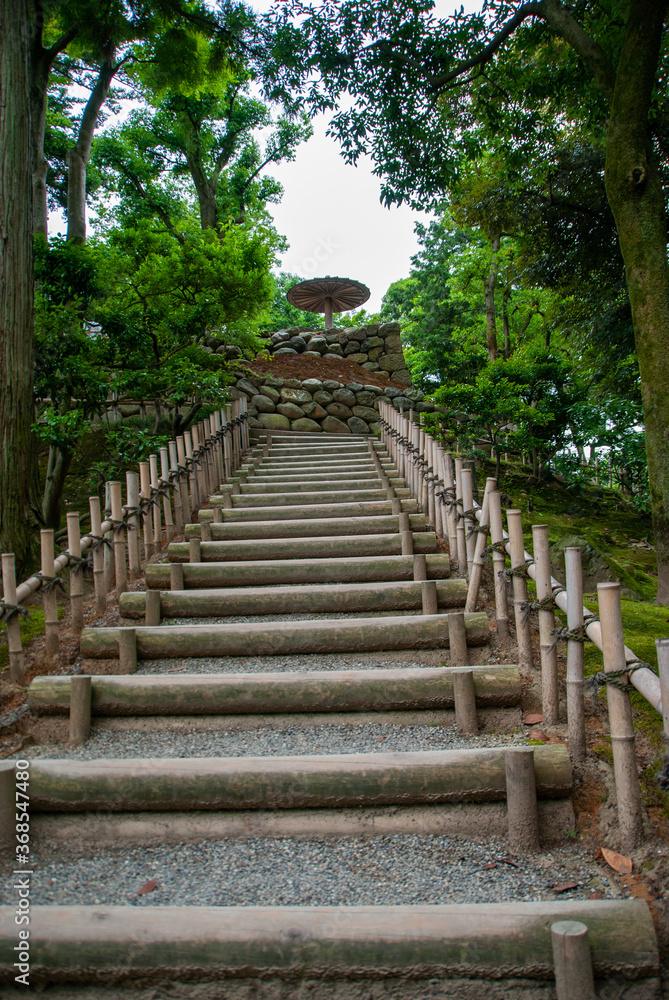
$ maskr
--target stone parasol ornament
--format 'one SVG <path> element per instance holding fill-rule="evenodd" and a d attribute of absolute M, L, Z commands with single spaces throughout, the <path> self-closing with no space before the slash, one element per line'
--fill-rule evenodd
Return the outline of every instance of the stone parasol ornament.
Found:
<path fill-rule="evenodd" d="M 369 299 L 371 292 L 365 285 L 352 279 L 338 277 L 326 276 L 322 278 L 315 278 L 304 281 L 291 287 L 285 295 L 290 304 L 305 311 L 325 314 L 325 328 L 330 329 L 333 325 L 333 314 L 343 312 L 360 307 Z"/>

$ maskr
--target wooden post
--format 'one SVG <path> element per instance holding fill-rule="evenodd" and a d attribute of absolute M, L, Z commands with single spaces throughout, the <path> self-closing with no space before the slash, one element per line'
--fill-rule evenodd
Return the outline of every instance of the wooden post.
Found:
<path fill-rule="evenodd" d="M 94 587 L 96 599 L 96 613 L 100 615 L 105 613 L 107 606 L 106 593 L 106 584 L 104 566 L 104 556 L 102 538 L 100 501 L 98 496 L 89 497 L 89 506 L 91 522 L 91 535 L 95 546 L 93 550 L 93 569 Z"/>
<path fill-rule="evenodd" d="M 553 640 L 553 633 L 555 629 L 555 615 L 552 607 L 538 610 L 540 641 L 543 715 L 545 724 L 556 724 L 559 720 L 559 704 L 557 648 Z M 548 526 L 535 524 L 532 528 L 537 598 L 539 602 L 552 600 L 551 568 L 548 535 Z"/>
<path fill-rule="evenodd" d="M 584 697 L 584 647 L 581 641 L 567 640 L 567 674 L 566 678 L 569 751 L 573 763 L 581 763 L 585 760 L 586 746 Z M 570 631 L 576 631 L 584 625 L 583 603 L 582 554 L 579 547 L 565 547 L 565 567 L 567 598 L 567 626 Z"/>
<path fill-rule="evenodd" d="M 57 607 L 57 588 L 53 586 L 42 591 L 42 600 L 44 613 L 45 633 L 45 651 L 48 656 L 59 656 L 58 620 Z M 41 547 L 41 572 L 46 584 L 55 577 L 54 556 L 54 531 L 50 529 L 44 529 L 40 531 Z"/>
<path fill-rule="evenodd" d="M 18 612 L 11 614 L 6 622 L 9 661 L 10 679 L 15 684 L 24 685 L 24 657 L 20 629 L 20 617 Z M 3 597 L 5 604 L 16 607 L 18 605 L 16 588 L 15 553 L 4 553 L 1 558 L 2 565 Z"/>
<path fill-rule="evenodd" d="M 182 563 L 170 563 L 170 590 L 182 591 L 185 589 L 184 584 L 184 569 Z"/>
<path fill-rule="evenodd" d="M 523 606 L 527 604 L 528 600 L 527 582 L 526 575 L 521 570 L 525 562 L 521 510 L 507 510 L 507 520 L 509 539 L 509 546 L 512 568 L 520 571 L 512 576 L 514 609 L 519 662 L 522 669 L 531 669 L 533 665 L 529 616 L 527 616 Z"/>
<path fill-rule="evenodd" d="M 475 550 L 470 572 L 469 584 L 465 608 L 466 611 L 475 611 L 485 563 L 484 551 L 487 543 L 487 530 L 482 530 L 475 533 L 474 537 L 475 543 Z M 488 529 L 489 523 L 489 494 L 496 490 L 497 480 L 491 477 L 486 479 L 486 484 L 481 511 L 481 519 L 478 526 L 482 529 Z"/>
<path fill-rule="evenodd" d="M 145 561 L 148 562 L 155 554 L 157 549 L 153 533 L 153 523 L 152 519 L 151 508 L 144 506 L 144 511 L 142 515 Z M 150 482 L 150 468 L 148 462 L 139 462 L 140 476 L 140 496 L 142 500 L 146 501 L 150 500 L 151 493 Z"/>
<path fill-rule="evenodd" d="M 556 921 L 551 926 L 551 933 L 557 1000 L 596 1000 L 592 962 L 587 927 L 583 922 L 571 920 Z"/>
<path fill-rule="evenodd" d="M 128 574 L 131 579 L 136 579 L 140 576 L 142 567 L 140 553 L 140 517 L 138 512 L 139 504 L 139 474 L 128 470 L 126 474 L 126 519 L 128 524 L 127 541 L 128 563 Z"/>
<path fill-rule="evenodd" d="M 132 674 L 136 673 L 138 664 L 137 655 L 136 632 L 135 628 L 129 628 L 123 627 L 118 630 L 118 640 L 119 670 L 121 674 Z"/>
<path fill-rule="evenodd" d="M 643 836 L 641 797 L 638 775 L 631 705 L 629 693 L 611 684 L 607 684 L 607 696 L 620 829 L 622 850 L 628 852 L 640 844 Z M 624 671 L 626 663 L 621 611 L 619 583 L 599 583 L 598 594 L 604 668 L 606 673 Z"/>
<path fill-rule="evenodd" d="M 469 662 L 465 621 L 463 612 L 455 612 L 448 615 L 449 642 L 450 657 L 449 662 L 450 666 L 467 666 Z"/>
<path fill-rule="evenodd" d="M 400 531 L 401 539 L 401 555 L 413 555 L 414 551 L 413 544 L 413 533 L 410 531 Z"/>
<path fill-rule="evenodd" d="M 69 589 L 71 620 L 72 630 L 79 631 L 83 626 L 83 568 L 80 563 L 70 567 Z M 79 514 L 74 512 L 68 512 L 66 516 L 68 543 L 68 553 L 76 560 L 81 559 L 81 543 Z"/>
<path fill-rule="evenodd" d="M 187 471 L 182 471 L 179 477 L 179 486 L 182 504 L 182 517 L 184 526 L 190 521 L 193 508 L 189 495 L 189 477 Z M 179 436 L 176 440 L 178 466 L 185 470 L 186 466 L 186 460 L 185 441 L 183 436 Z"/>
<path fill-rule="evenodd" d="M 87 675 L 76 675 L 71 678 L 70 687 L 69 734 L 69 743 L 74 746 L 84 744 L 90 735 L 91 725 L 91 677 Z"/>
<path fill-rule="evenodd" d="M 167 543 L 171 542 L 174 538 L 176 534 L 170 497 L 173 497 L 177 491 L 173 487 L 170 479 L 169 456 L 168 450 L 165 446 L 159 450 L 161 467 L 160 480 L 161 488 L 165 488 L 167 492 L 163 499 L 163 511 Z"/>
<path fill-rule="evenodd" d="M 429 615 L 438 614 L 438 598 L 435 580 L 423 580 L 421 589 L 422 603 L 422 614 Z"/>
<path fill-rule="evenodd" d="M 145 592 L 145 626 L 159 626 L 161 622 L 161 594 L 159 590 L 150 589 Z"/>
<path fill-rule="evenodd" d="M 189 540 L 189 562 L 194 563 L 198 563 L 202 562 L 201 551 L 201 539 L 198 537 L 191 537 Z"/>
<path fill-rule="evenodd" d="M 200 540 L 203 542 L 208 541 L 206 542 L 212 541 L 212 532 L 211 523 L 208 519 L 200 523 Z"/>
<path fill-rule="evenodd" d="M 659 671 L 661 698 L 661 704 L 663 719 L 663 734 L 666 741 L 669 741 L 669 639 L 658 639 L 656 642 L 656 647 Z"/>
<path fill-rule="evenodd" d="M 158 501 L 152 505 L 153 531 L 153 535 L 156 548 L 156 552 L 160 552 L 162 548 L 162 523 L 160 499 L 155 495 L 160 487 L 160 478 L 158 470 L 158 456 L 154 454 L 149 456 L 150 479 L 151 498 Z"/>
<path fill-rule="evenodd" d="M 0 765 L 0 852 L 5 851 L 14 856 L 17 844 L 16 837 L 16 800 L 17 782 L 16 773 L 17 769 L 14 764 L 4 760 Z"/>
<path fill-rule="evenodd" d="M 463 461 L 462 457 L 456 455 L 454 460 L 455 468 L 456 505 L 457 557 L 458 573 L 460 577 L 466 578 L 468 573 L 467 553 L 466 544 L 466 527 L 463 514 L 464 510 L 462 491 L 462 481 Z"/>
<path fill-rule="evenodd" d="M 204 449 L 204 430 L 202 421 L 192 427 L 191 432 L 193 444 L 193 456 L 198 456 L 200 463 L 195 466 L 198 486 L 199 505 L 205 503 L 209 494 L 206 477 L 206 453 Z"/>
<path fill-rule="evenodd" d="M 444 508 L 446 512 L 446 518 L 448 533 L 449 559 L 452 571 L 459 570 L 457 518 L 457 508 L 450 499 L 453 495 L 455 490 L 454 465 L 452 456 L 446 452 L 442 452 L 442 479 L 444 483 L 444 487 L 448 492 L 449 501 Z"/>
<path fill-rule="evenodd" d="M 533 852 L 539 850 L 539 837 L 534 752 L 532 748 L 516 748 L 505 751 L 507 812 L 509 848 L 512 853 L 521 854 Z"/>
<path fill-rule="evenodd" d="M 452 674 L 456 723 L 458 732 L 464 735 L 478 734 L 478 729 L 475 689 L 472 670 L 456 670 Z"/>
<path fill-rule="evenodd" d="M 115 522 L 112 533 L 115 575 L 116 586 L 115 593 L 117 601 L 127 589 L 126 553 L 126 545 L 124 532 L 122 524 L 123 518 L 123 512 L 121 488 L 121 482 L 110 482 L 111 518 Z"/>
<path fill-rule="evenodd" d="M 428 579 L 427 574 L 426 554 L 413 554 L 413 577 L 414 581 L 425 581 Z"/>
<path fill-rule="evenodd" d="M 492 556 L 496 610 L 497 632 L 498 637 L 503 640 L 509 638 L 508 602 L 507 597 L 507 582 L 504 574 L 505 566 L 505 557 L 504 552 L 493 549 Z M 504 542 L 501 502 L 501 495 L 496 489 L 488 495 L 490 527 L 491 544 L 500 546 Z"/>

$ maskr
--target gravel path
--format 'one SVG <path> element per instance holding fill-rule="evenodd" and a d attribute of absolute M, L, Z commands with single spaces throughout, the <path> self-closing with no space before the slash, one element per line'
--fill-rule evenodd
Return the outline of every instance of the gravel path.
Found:
<path fill-rule="evenodd" d="M 408 668 L 446 665 L 449 651 L 436 649 L 409 651 L 357 653 L 299 654 L 247 657 L 175 657 L 165 661 L 153 660 L 139 661 L 137 672 L 141 674 L 171 673 L 250 673 L 278 671 L 293 672 L 331 670 L 341 670 L 399 668 Z M 486 658 L 485 662 L 499 662 L 499 658 L 493 659 Z"/>
<path fill-rule="evenodd" d="M 423 751 L 501 746 L 525 743 L 526 734 L 489 734 L 466 738 L 459 735 L 455 727 L 433 726 L 407 726 L 384 724 L 348 725 L 321 725 L 312 728 L 292 727 L 278 729 L 265 726 L 249 731 L 235 730 L 182 732 L 170 731 L 167 719 L 164 732 L 98 731 L 81 747 L 71 747 L 61 744 L 45 744 L 29 748 L 28 754 L 31 759 L 46 758 L 86 760 L 101 758 L 137 758 L 278 756 Z"/>
<path fill-rule="evenodd" d="M 30 899 L 33 904 L 126 905 L 359 905 L 493 902 L 501 899 L 534 901 L 558 898 L 585 899 L 595 890 L 607 898 L 619 898 L 626 894 L 608 875 L 606 870 L 575 845 L 525 859 L 509 858 L 504 843 L 475 844 L 448 837 L 396 835 L 384 837 L 313 840 L 267 838 L 209 841 L 196 844 L 102 851 L 93 858 L 78 857 L 40 866 L 37 860 Z M 15 903 L 11 877 L 0 884 L 0 903 Z M 137 891 L 151 879 L 159 886 L 141 897 Z"/>

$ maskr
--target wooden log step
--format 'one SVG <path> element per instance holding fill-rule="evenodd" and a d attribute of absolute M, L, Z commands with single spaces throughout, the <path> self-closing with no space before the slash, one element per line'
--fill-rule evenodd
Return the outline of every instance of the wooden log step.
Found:
<path fill-rule="evenodd" d="M 402 537 L 400 533 L 392 534 L 387 533 L 370 535 L 326 536 L 295 538 L 270 538 L 201 542 L 201 562 L 254 560 L 262 556 L 270 560 L 308 558 L 319 559 L 337 556 L 348 556 L 400 555 L 402 551 Z M 414 532 L 413 537 L 414 553 L 436 553 L 436 535 L 432 532 Z M 189 542 L 176 542 L 168 545 L 168 557 L 171 562 L 187 562 L 189 558 Z"/>
<path fill-rule="evenodd" d="M 543 980 L 553 996 L 554 969 L 550 925 L 561 920 L 577 921 L 586 924 L 598 988 L 632 1000 L 649 1000 L 659 988 L 659 952 L 648 904 L 638 899 L 428 905 L 340 906 L 58 906 L 32 905 L 30 911 L 30 980 L 81 983 L 158 981 L 220 982 L 220 996 L 238 996 L 236 984 L 256 980 L 264 995 L 286 995 L 287 982 L 303 983 L 313 1000 L 342 995 L 357 981 L 356 996 L 371 995 L 375 982 L 405 982 L 400 995 L 416 999 L 428 988 L 435 995 L 485 1000 L 508 979 L 517 985 L 516 995 L 535 995 Z M 0 975 L 5 982 L 14 984 L 17 943 L 14 904 L 0 907 Z"/>
<path fill-rule="evenodd" d="M 185 675 L 181 676 L 147 675 L 95 676 L 91 678 L 91 712 L 96 717 L 177 716 L 412 711 L 452 709 L 454 705 L 452 668 L 391 668 L 348 671 L 321 671 L 273 673 Z M 477 708 L 516 706 L 521 700 L 520 676 L 517 665 L 487 666 L 472 666 Z M 34 678 L 29 689 L 29 705 L 32 714 L 50 716 L 68 715 L 72 678 L 66 676 L 47 675 Z"/>
<path fill-rule="evenodd" d="M 304 469 L 317 471 L 322 470 L 332 470 L 339 471 L 363 469 L 374 470 L 376 466 L 370 457 L 365 458 L 342 461 L 334 459 L 306 459 L 302 460 L 294 459 L 287 461 L 263 458 L 256 467 L 265 473 L 276 474 L 282 474 L 286 472 L 298 472 Z M 380 462 L 383 468 L 391 468 L 393 464 L 390 458 L 381 457 Z"/>
<path fill-rule="evenodd" d="M 357 481 L 365 481 L 378 478 L 376 470 L 371 465 L 367 467 L 360 467 L 353 470 L 348 466 L 343 472 L 339 468 L 335 471 L 319 469 L 313 472 L 297 469 L 272 472 L 261 467 L 253 473 L 252 481 L 257 482 L 277 483 L 294 481 L 298 479 L 304 482 L 320 482 L 325 475 L 334 482 L 349 478 L 354 475 Z"/>
<path fill-rule="evenodd" d="M 382 516 L 358 518 L 351 517 L 273 521 L 210 523 L 213 541 L 241 539 L 264 538 L 300 538 L 313 536 L 397 533 L 399 529 L 399 517 L 395 515 L 380 515 Z M 409 515 L 410 531 L 423 532 L 427 530 L 424 514 L 413 514 Z M 186 538 L 199 537 L 201 533 L 201 524 L 186 524 L 185 531 Z"/>
<path fill-rule="evenodd" d="M 353 489 L 351 490 L 320 490 L 316 492 L 283 492 L 272 495 L 272 501 L 278 505 L 297 505 L 303 503 L 307 505 L 314 505 L 324 503 L 347 503 L 359 501 L 380 501 L 386 499 L 386 489 Z M 268 505 L 268 494 L 262 493 L 233 495 L 231 498 L 233 507 L 263 507 Z"/>
<path fill-rule="evenodd" d="M 241 495 L 253 494 L 264 495 L 299 493 L 313 493 L 316 488 L 320 492 L 355 492 L 361 488 L 361 483 L 357 478 L 338 481 L 330 481 L 324 478 L 317 486 L 312 482 L 302 482 L 296 479 L 278 483 L 259 481 L 254 477 L 250 477 L 248 481 L 240 484 Z M 381 491 L 381 482 L 376 476 L 375 478 L 363 481 L 362 491 L 366 493 L 370 491 Z"/>
<path fill-rule="evenodd" d="M 413 580 L 414 564 L 412 556 L 392 556 L 360 557 L 321 559 L 265 560 L 252 560 L 241 562 L 183 563 L 184 589 L 189 590 L 216 587 L 260 586 L 305 583 L 336 583 Z M 147 588 L 166 590 L 170 587 L 170 566 L 165 563 L 149 563 L 145 568 Z M 441 553 L 426 554 L 427 579 L 443 579 L 449 576 L 449 555 Z"/>
<path fill-rule="evenodd" d="M 294 622 L 273 622 L 136 627 L 137 657 L 142 660 L 194 657 L 285 655 L 304 653 L 358 652 L 397 649 L 447 648 L 449 644 L 449 616 L 442 614 L 323 620 L 305 620 Z M 84 628 L 81 635 L 81 653 L 85 658 L 115 658 L 118 654 L 120 628 Z M 465 613 L 468 646 L 477 646 L 486 643 L 489 637 L 488 619 L 484 612 Z"/>
<path fill-rule="evenodd" d="M 247 615 L 367 612 L 418 611 L 422 610 L 422 582 L 385 582 L 277 587 L 273 586 L 198 590 L 161 590 L 161 614 L 163 618 L 213 617 L 236 615 Z M 436 581 L 437 604 L 440 609 L 464 608 L 467 595 L 467 580 L 455 579 Z M 146 592 L 127 592 L 120 595 L 119 606 L 121 617 L 144 619 L 146 602 Z"/>
<path fill-rule="evenodd" d="M 41 759 L 30 762 L 30 812 L 86 812 L 103 809 L 111 811 L 285 809 L 395 805 L 400 806 L 429 803 L 504 801 L 506 794 L 505 748 L 467 749 L 441 751 L 272 757 L 119 759 L 73 760 Z M 533 748 L 537 796 L 543 799 L 567 798 L 572 792 L 572 770 L 566 746 L 559 744 Z M 0 770 L 12 770 L 13 761 L 1 761 Z"/>
<path fill-rule="evenodd" d="M 392 502 L 387 499 L 380 501 L 369 501 L 346 503 L 327 502 L 319 504 L 294 504 L 249 508 L 223 509 L 221 513 L 223 522 L 232 521 L 287 520 L 346 517 L 357 517 L 371 515 L 390 515 L 392 511 Z M 417 501 L 411 498 L 401 500 L 402 513 L 416 513 L 418 508 Z M 222 507 L 224 503 L 223 496 L 214 495 L 209 500 L 211 507 Z M 199 521 L 213 519 L 213 510 L 200 510 Z"/>

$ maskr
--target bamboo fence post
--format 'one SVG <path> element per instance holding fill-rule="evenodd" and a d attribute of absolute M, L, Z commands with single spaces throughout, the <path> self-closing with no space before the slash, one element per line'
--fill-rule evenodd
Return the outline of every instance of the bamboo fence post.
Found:
<path fill-rule="evenodd" d="M 462 483 L 463 461 L 461 456 L 457 455 L 454 459 L 455 473 L 456 506 L 457 544 L 457 549 L 458 571 L 460 577 L 466 578 L 468 574 L 467 549 L 466 546 L 466 529 L 464 515 L 464 508 L 462 492 Z"/>
<path fill-rule="evenodd" d="M 620 830 L 623 850 L 630 851 L 641 843 L 643 834 L 641 798 L 637 767 L 633 721 L 629 694 L 614 682 L 627 677 L 619 583 L 601 583 L 597 586 L 605 673 L 617 675 L 613 678 L 614 683 L 607 683 L 607 696 Z"/>
<path fill-rule="evenodd" d="M 429 523 L 437 536 L 440 536 L 437 514 L 437 508 L 435 496 L 435 443 L 430 435 L 426 435 L 426 449 L 427 453 L 426 480 L 428 519 Z"/>
<path fill-rule="evenodd" d="M 115 584 L 114 561 L 113 546 L 105 544 L 103 548 L 104 555 L 105 581 L 106 592 L 108 593 L 115 589 Z M 110 481 L 105 482 L 105 502 L 104 515 L 106 521 L 111 517 L 111 500 Z M 113 539 L 113 534 L 110 534 L 110 540 Z"/>
<path fill-rule="evenodd" d="M 151 497 L 150 478 L 150 468 L 148 462 L 139 462 L 140 476 L 140 496 L 142 503 L 143 512 L 142 516 L 145 557 L 145 562 L 149 562 L 156 552 L 156 546 L 153 534 L 151 507 L 149 503 Z"/>
<path fill-rule="evenodd" d="M 131 579 L 136 579 L 140 576 L 142 567 L 140 553 L 139 476 L 137 472 L 129 471 L 126 474 L 126 519 L 128 526 L 127 540 L 128 560 L 128 574 Z"/>
<path fill-rule="evenodd" d="M 187 430 L 183 434 L 185 449 L 186 461 L 189 471 L 189 488 L 191 509 L 190 514 L 191 516 L 200 506 L 199 492 L 196 467 L 193 458 L 193 441 L 191 431 Z"/>
<path fill-rule="evenodd" d="M 551 569 L 547 525 L 533 525 L 532 529 L 535 571 L 535 579 L 538 603 L 551 606 L 538 609 L 540 643 L 543 717 L 546 724 L 556 724 L 559 720 L 559 699 L 557 649 L 553 635 L 555 628 L 554 604 L 551 579 Z"/>
<path fill-rule="evenodd" d="M 492 551 L 492 556 L 497 626 L 497 634 L 499 638 L 506 640 L 509 636 L 509 627 L 507 585 L 505 574 L 505 553 L 501 550 L 504 546 L 503 523 L 502 519 L 501 498 L 499 491 L 495 490 L 488 495 L 491 545 L 495 546 Z"/>
<path fill-rule="evenodd" d="M 471 575 L 472 565 L 475 553 L 476 539 L 471 529 L 476 523 L 474 512 L 473 485 L 472 469 L 462 467 L 461 474 L 462 504 L 463 508 L 462 514 L 465 537 L 467 568 L 467 576 Z"/>
<path fill-rule="evenodd" d="M 89 497 L 89 506 L 91 522 L 91 528 L 94 588 L 96 600 L 96 613 L 100 615 L 105 613 L 107 607 L 105 574 L 104 565 L 104 551 L 105 546 L 102 534 L 101 523 L 101 513 L 99 496 Z"/>
<path fill-rule="evenodd" d="M 160 479 L 158 469 L 158 459 L 157 455 L 153 454 L 149 456 L 150 482 L 150 495 L 153 502 L 151 508 L 151 512 L 153 523 L 153 536 L 156 548 L 156 552 L 160 552 L 162 548 L 162 523 L 160 499 L 158 492 L 160 488 Z"/>
<path fill-rule="evenodd" d="M 529 618 L 526 613 L 526 606 L 528 602 L 528 596 L 522 528 L 522 514 L 520 510 L 507 510 L 507 520 L 509 539 L 509 548 L 512 571 L 513 597 L 519 664 L 522 669 L 531 669 L 533 665 L 532 657 L 531 636 Z"/>
<path fill-rule="evenodd" d="M 3 602 L 8 608 L 8 616 L 6 620 L 10 679 L 14 684 L 24 685 L 24 657 L 20 629 L 20 614 L 18 610 L 15 562 L 15 553 L 6 553 L 1 556 L 3 588 Z"/>
<path fill-rule="evenodd" d="M 457 511 L 455 496 L 455 484 L 453 459 L 450 453 L 442 451 L 442 477 L 445 493 L 444 497 L 448 535 L 449 559 L 452 571 L 456 571 L 459 565 L 458 552 Z"/>
<path fill-rule="evenodd" d="M 216 442 L 214 447 L 215 465 L 215 487 L 214 491 L 217 492 L 223 479 L 221 430 L 221 412 L 217 410 L 212 414 L 213 432 L 216 438 Z"/>
<path fill-rule="evenodd" d="M 111 517 L 113 524 L 112 532 L 115 578 L 115 594 L 117 601 L 127 589 L 126 551 L 126 543 L 124 535 L 124 528 L 121 483 L 115 481 L 110 483 Z"/>
<path fill-rule="evenodd" d="M 222 421 L 224 434 L 223 443 L 223 454 L 224 474 L 223 479 L 226 483 L 231 475 L 231 432 L 229 414 L 229 407 L 226 406 L 224 414 L 222 410 Z M 266 437 L 266 442 L 263 451 L 265 457 L 269 452 L 269 433 Z"/>
<path fill-rule="evenodd" d="M 418 426 L 419 449 L 417 471 L 419 488 L 421 497 L 421 504 L 422 508 L 425 512 L 427 520 L 431 524 L 429 505 L 429 485 L 427 476 L 429 465 L 427 454 L 428 442 L 428 438 L 424 429 Z"/>
<path fill-rule="evenodd" d="M 205 457 L 202 442 L 203 433 L 202 422 L 192 425 L 191 434 L 193 446 L 193 458 L 195 462 L 194 466 L 199 500 L 198 505 L 199 506 L 206 502 L 208 492 L 206 482 L 204 461 Z"/>
<path fill-rule="evenodd" d="M 659 671 L 661 698 L 661 704 L 663 719 L 663 733 L 665 741 L 669 741 L 669 639 L 658 639 L 656 642 L 656 647 Z"/>
<path fill-rule="evenodd" d="M 72 628 L 77 631 L 81 630 L 83 626 L 83 567 L 81 563 L 81 542 L 79 513 L 68 512 L 66 517 L 68 544 L 68 552 L 75 562 L 70 568 L 70 576 L 69 580 L 71 623 Z"/>
<path fill-rule="evenodd" d="M 172 440 L 168 443 L 169 457 L 169 474 L 172 487 L 172 498 L 174 513 L 174 520 L 175 534 L 182 535 L 184 528 L 182 486 L 182 478 L 178 466 L 179 466 L 176 441 Z"/>
<path fill-rule="evenodd" d="M 567 639 L 567 674 L 566 678 L 568 733 L 570 755 L 573 763 L 582 763 L 585 759 L 586 747 L 584 693 L 584 649 L 582 641 Z M 567 627 L 569 632 L 575 633 L 584 628 L 583 603 L 582 554 L 579 547 L 565 547 L 565 567 L 567 598 Z"/>
<path fill-rule="evenodd" d="M 494 477 L 487 478 L 481 510 L 481 518 L 479 524 L 479 530 L 475 534 L 475 551 L 471 569 L 465 611 L 475 611 L 486 557 L 485 553 L 489 524 L 489 499 L 490 493 L 496 490 L 497 482 Z"/>
<path fill-rule="evenodd" d="M 40 531 L 41 551 L 41 574 L 43 582 L 42 600 L 43 604 L 45 631 L 45 651 L 48 656 L 59 656 L 59 650 L 57 592 L 56 585 L 51 582 L 55 579 L 54 552 L 54 531 L 50 529 L 44 529 Z"/>
<path fill-rule="evenodd" d="M 166 529 L 166 538 L 168 545 L 174 538 L 176 533 L 172 513 L 170 493 L 173 497 L 176 492 L 170 479 L 169 456 L 167 447 L 161 447 L 159 451 L 161 468 L 160 477 L 160 486 L 165 492 L 163 498 L 163 509 L 164 521 Z"/>
<path fill-rule="evenodd" d="M 178 466 L 180 470 L 179 481 L 179 486 L 181 497 L 183 526 L 190 521 L 193 507 L 189 493 L 189 477 L 187 467 L 185 443 L 184 435 L 176 437 L 176 445 L 178 462 Z"/>
<path fill-rule="evenodd" d="M 76 675 L 71 678 L 70 685 L 69 730 L 69 745 L 82 745 L 89 738 L 91 729 L 91 675 Z"/>

